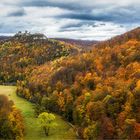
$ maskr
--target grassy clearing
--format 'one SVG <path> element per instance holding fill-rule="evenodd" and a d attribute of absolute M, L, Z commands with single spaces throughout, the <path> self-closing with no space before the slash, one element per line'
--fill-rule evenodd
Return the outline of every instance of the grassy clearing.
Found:
<path fill-rule="evenodd" d="M 15 93 L 16 87 L 12 86 L 0 86 L 0 94 L 3 94 L 9 97 L 9 99 L 13 100 L 17 108 L 19 108 L 21 111 L 25 121 L 25 140 L 75 140 L 76 138 L 75 132 L 73 130 L 63 119 L 62 120 L 60 116 L 56 115 L 56 123 L 58 124 L 56 128 L 50 131 L 52 132 L 50 134 L 47 138 L 39 126 L 38 123 L 37 119 L 34 116 L 34 111 L 33 109 L 34 105 L 24 99 L 21 98 L 17 96 L 16 95 Z"/>

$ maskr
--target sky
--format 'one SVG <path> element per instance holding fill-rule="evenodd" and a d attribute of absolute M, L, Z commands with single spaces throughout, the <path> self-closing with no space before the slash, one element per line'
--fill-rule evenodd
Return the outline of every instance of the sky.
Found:
<path fill-rule="evenodd" d="M 126 32 L 134 28 L 139 27 L 140 23 L 140 0 L 0 0 L 0 35 L 12 35 L 19 31 L 23 32 L 26 30 L 33 33 L 44 33 L 48 37 L 55 38 L 53 37 L 64 38 L 68 38 L 90 40 L 105 40 L 115 36 Z"/>

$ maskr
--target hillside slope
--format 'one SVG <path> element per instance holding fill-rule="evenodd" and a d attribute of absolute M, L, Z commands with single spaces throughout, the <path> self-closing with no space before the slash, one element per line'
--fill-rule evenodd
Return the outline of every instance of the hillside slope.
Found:
<path fill-rule="evenodd" d="M 2 41 L 0 44 L 0 83 L 13 83 L 17 81 L 17 80 L 21 80 L 25 78 L 26 72 L 36 66 L 44 64 L 46 62 L 51 61 L 57 59 L 61 57 L 66 57 L 70 55 L 74 55 L 78 53 L 79 52 L 78 48 L 68 44 L 66 44 L 62 42 L 44 38 L 44 35 L 40 34 L 20 34 L 22 35 L 16 34 L 15 36 L 5 41 Z"/>
<path fill-rule="evenodd" d="M 101 139 L 139 139 L 140 137 L 140 94 L 140 37 L 139 39 L 140 32 L 139 27 L 131 32 L 129 32 L 119 37 L 117 37 L 108 41 L 107 40 L 107 45 L 103 45 L 103 47 L 95 47 L 92 53 L 85 53 L 80 55 L 57 59 L 58 60 L 37 67 L 28 75 L 24 81 L 19 81 L 18 84 L 17 94 L 33 102 L 40 104 L 40 109 L 42 106 L 49 110 L 58 113 L 77 126 L 77 130 L 82 138 L 89 139 L 94 139 L 92 138 Z M 126 35 L 130 35 L 130 38 L 126 37 Z M 111 47 L 108 43 L 111 42 Z"/>

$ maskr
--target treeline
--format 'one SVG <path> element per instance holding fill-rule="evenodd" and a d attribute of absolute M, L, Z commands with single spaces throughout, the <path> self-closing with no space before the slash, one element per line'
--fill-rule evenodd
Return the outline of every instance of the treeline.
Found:
<path fill-rule="evenodd" d="M 130 40 L 122 45 L 112 47 L 108 47 L 94 48 L 93 53 L 87 53 L 76 56 L 66 58 L 62 58 L 57 60 L 38 67 L 31 72 L 24 81 L 19 81 L 17 84 L 17 94 L 29 100 L 38 104 L 38 111 L 49 110 L 58 113 L 77 126 L 78 132 L 81 137 L 87 139 L 140 139 L 140 80 L 139 82 L 140 74 L 140 40 Z"/>
<path fill-rule="evenodd" d="M 12 101 L 9 101 L 7 97 L 3 95 L 0 95 L 0 139 L 9 140 L 9 139 L 14 140 L 22 140 L 23 138 L 24 132 L 24 128 L 23 119 L 21 115 L 21 113 L 14 105 Z"/>

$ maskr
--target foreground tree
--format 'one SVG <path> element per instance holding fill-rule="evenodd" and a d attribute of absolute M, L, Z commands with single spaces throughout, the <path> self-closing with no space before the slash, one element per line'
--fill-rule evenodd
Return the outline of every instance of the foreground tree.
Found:
<path fill-rule="evenodd" d="M 24 135 L 24 128 L 23 119 L 20 111 L 15 107 L 13 102 L 8 100 L 8 98 L 4 95 L 0 95 L 0 140 L 2 139 L 7 140 L 11 139 L 12 140 L 22 140 Z"/>
<path fill-rule="evenodd" d="M 38 116 L 38 117 L 40 124 L 41 128 L 42 127 L 44 131 L 46 136 L 48 136 L 50 132 L 50 129 L 56 126 L 55 120 L 55 116 L 51 113 L 44 112 L 42 113 Z"/>

